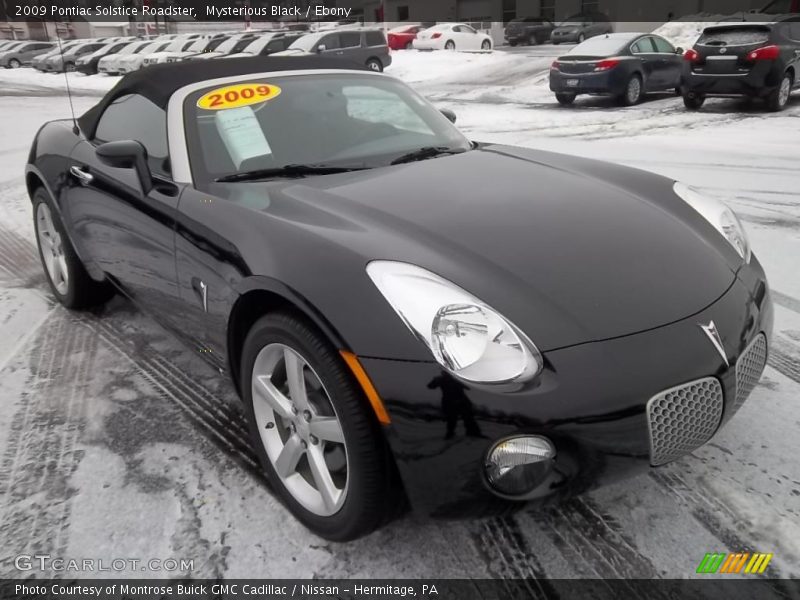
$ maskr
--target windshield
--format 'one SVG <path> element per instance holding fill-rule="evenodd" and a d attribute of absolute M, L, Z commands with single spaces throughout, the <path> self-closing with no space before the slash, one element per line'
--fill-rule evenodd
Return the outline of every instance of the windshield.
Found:
<path fill-rule="evenodd" d="M 313 34 L 304 36 L 298 39 L 289 46 L 289 49 L 294 50 L 301 50 L 305 52 L 311 52 L 319 42 L 324 34 Z"/>
<path fill-rule="evenodd" d="M 228 39 L 217 47 L 216 51 L 223 53 L 230 53 L 235 46 L 243 39 L 239 36 L 235 36 Z"/>
<path fill-rule="evenodd" d="M 275 36 L 273 35 L 265 35 L 255 40 L 255 41 L 249 39 L 249 43 L 243 51 L 248 53 L 255 54 L 259 54 Z"/>
<path fill-rule="evenodd" d="M 401 82 L 386 78 L 367 75 L 314 74 L 241 81 L 245 86 L 209 87 L 189 95 L 185 102 L 185 122 L 192 169 L 196 183 L 204 183 L 245 171 L 279 168 L 289 165 L 309 165 L 330 167 L 367 168 L 389 165 L 393 160 L 422 148 L 438 147 L 456 151 L 467 151 L 472 145 L 440 112 Z M 249 105 L 226 108 L 224 103 L 250 97 Z M 259 95 L 267 99 L 258 102 Z"/>

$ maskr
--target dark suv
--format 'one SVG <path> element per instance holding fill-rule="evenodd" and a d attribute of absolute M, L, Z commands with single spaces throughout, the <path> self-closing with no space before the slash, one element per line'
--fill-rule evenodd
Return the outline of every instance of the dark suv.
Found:
<path fill-rule="evenodd" d="M 555 26 L 548 20 L 538 17 L 525 17 L 511 20 L 508 24 L 505 30 L 505 39 L 510 46 L 515 46 L 519 44 L 523 44 L 534 45 L 549 42 L 551 34 Z"/>
<path fill-rule="evenodd" d="M 770 110 L 780 111 L 787 105 L 791 91 L 800 81 L 800 16 L 782 18 L 771 23 L 730 23 L 706 28 L 692 49 L 686 51 L 681 84 L 685 107 L 694 110 L 700 109 L 707 97 L 720 97 L 741 96 L 765 99 Z"/>

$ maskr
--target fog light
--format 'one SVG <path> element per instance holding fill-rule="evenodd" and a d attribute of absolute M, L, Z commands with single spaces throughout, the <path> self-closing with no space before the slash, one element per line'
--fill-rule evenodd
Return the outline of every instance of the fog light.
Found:
<path fill-rule="evenodd" d="M 503 440 L 495 444 L 488 454 L 485 466 L 487 478 L 491 486 L 500 493 L 511 496 L 522 496 L 534 490 L 546 477 L 551 470 L 556 453 L 554 446 L 547 438 L 540 436 L 519 436 Z"/>

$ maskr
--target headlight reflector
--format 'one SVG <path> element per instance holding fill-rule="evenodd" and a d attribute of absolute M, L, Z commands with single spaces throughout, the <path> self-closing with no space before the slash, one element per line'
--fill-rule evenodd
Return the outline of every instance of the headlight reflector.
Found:
<path fill-rule="evenodd" d="M 498 383 L 527 380 L 535 376 L 542 368 L 541 356 L 537 348 L 521 331 L 490 307 L 456 285 L 424 269 L 410 264 L 390 261 L 372 261 L 367 267 L 367 273 L 392 307 L 413 333 L 428 346 L 437 362 L 453 374 L 468 381 L 484 383 Z"/>
<path fill-rule="evenodd" d="M 673 187 L 675 193 L 699 213 L 713 226 L 718 230 L 740 255 L 745 263 L 749 263 L 751 255 L 751 249 L 747 235 L 737 215 L 726 205 L 720 201 L 703 194 L 696 189 L 681 182 L 676 182 Z"/>

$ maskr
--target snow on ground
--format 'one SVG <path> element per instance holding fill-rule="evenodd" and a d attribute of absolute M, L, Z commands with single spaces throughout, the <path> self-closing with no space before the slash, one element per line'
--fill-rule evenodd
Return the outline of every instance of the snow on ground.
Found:
<path fill-rule="evenodd" d="M 70 116 L 61 76 L 26 71 L 0 71 L 0 193 L 0 336 L 5 341 L 0 355 L 0 443 L 4 458 L 0 463 L 0 545 L 10 554 L 41 552 L 70 558 L 131 556 L 195 558 L 194 576 L 443 577 L 691 577 L 705 552 L 752 550 L 774 553 L 770 574 L 788 577 L 800 575 L 800 464 L 795 460 L 800 388 L 800 169 L 800 96 L 784 114 L 765 113 L 759 106 L 733 100 L 711 100 L 699 114 L 685 111 L 679 98 L 664 93 L 628 109 L 601 98 L 581 98 L 571 109 L 557 105 L 547 87 L 547 69 L 563 48 L 538 48 L 483 54 L 397 52 L 389 72 L 407 81 L 438 105 L 454 108 L 461 128 L 473 139 L 522 145 L 623 163 L 684 180 L 729 202 L 740 214 L 769 277 L 776 303 L 775 344 L 763 380 L 737 416 L 706 447 L 651 474 L 595 491 L 554 509 L 483 521 L 433 522 L 411 516 L 353 544 L 329 544 L 310 535 L 274 500 L 254 471 L 243 436 L 239 404 L 227 382 L 127 302 L 118 297 L 99 313 L 70 313 L 53 304 L 36 255 L 22 172 L 31 140 L 42 121 Z M 85 111 L 116 78 L 69 75 L 77 114 Z M 0 575 L 18 576 L 5 560 Z"/>

